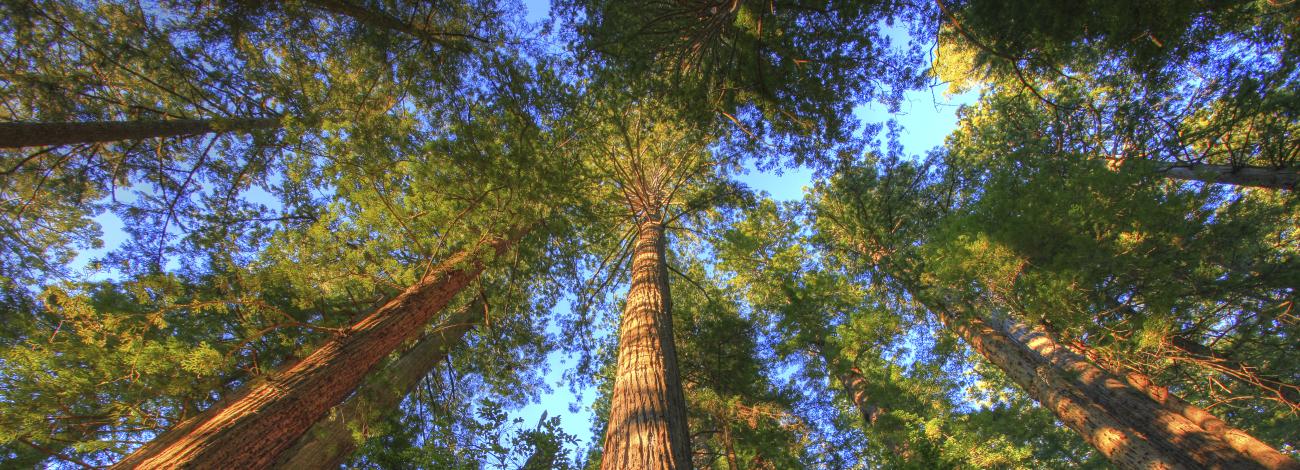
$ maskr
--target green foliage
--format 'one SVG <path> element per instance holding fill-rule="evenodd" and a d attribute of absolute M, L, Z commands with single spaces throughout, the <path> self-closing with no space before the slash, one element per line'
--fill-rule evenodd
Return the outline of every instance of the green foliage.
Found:
<path fill-rule="evenodd" d="M 0 151 L 0 460 L 7 466 L 109 465 L 151 437 L 301 357 L 424 276 L 440 261 L 493 235 L 531 226 L 533 232 L 467 291 L 489 304 L 480 327 L 394 411 L 352 430 L 365 442 L 350 464 L 367 468 L 572 468 L 599 464 L 599 442 L 584 456 L 557 417 L 524 424 L 510 414 L 549 388 L 542 374 L 551 351 L 579 352 L 582 366 L 565 373 L 575 386 L 596 386 L 594 435 L 602 435 L 608 405 L 629 226 L 647 219 L 665 222 L 670 232 L 674 325 L 698 468 L 1104 468 L 1107 464 L 997 371 L 965 350 L 926 311 L 927 300 L 956 300 L 980 313 L 1045 325 L 1065 340 L 1092 347 L 1101 362 L 1141 373 L 1269 443 L 1300 447 L 1300 348 L 1296 348 L 1300 201 L 1293 193 L 1178 183 L 1163 177 L 1170 165 L 1206 163 L 1287 171 L 1300 160 L 1296 1 L 1056 2 L 964 0 L 915 5 L 896 2 L 556 2 L 552 25 L 538 32 L 515 1 L 34 1 L 0 1 L 0 122 L 216 120 L 219 131 L 237 118 L 278 117 L 279 129 Z M 863 152 L 853 108 L 876 101 L 895 108 L 927 75 L 982 93 L 941 149 L 917 158 Z M 803 203 L 760 199 L 732 177 L 750 167 L 767 168 L 811 166 L 820 178 Z M 937 56 L 927 71 L 921 53 L 933 43 Z"/>

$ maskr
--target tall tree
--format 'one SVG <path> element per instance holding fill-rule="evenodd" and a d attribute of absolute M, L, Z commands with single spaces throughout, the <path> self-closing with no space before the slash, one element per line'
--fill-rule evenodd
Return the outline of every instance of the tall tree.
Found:
<path fill-rule="evenodd" d="M 600 103 L 603 120 L 596 135 L 608 139 L 593 143 L 600 153 L 594 169 L 616 188 L 610 199 L 622 202 L 625 218 L 632 226 L 630 286 L 620 322 L 617 363 L 601 466 L 606 469 L 652 468 L 657 469 L 691 468 L 691 456 L 686 411 L 675 344 L 667 259 L 668 229 L 682 212 L 674 209 L 690 190 L 689 186 L 710 164 L 702 135 L 673 122 L 673 115 L 655 103 L 632 102 L 627 109 L 618 110 L 613 103 Z"/>
<path fill-rule="evenodd" d="M 206 134 L 218 132 L 233 132 L 246 133 L 256 130 L 279 128 L 279 120 L 274 118 L 248 118 L 229 120 L 181 120 L 159 121 L 52 123 L 0 123 L 0 148 L 10 148 L 93 143 Z"/>
<path fill-rule="evenodd" d="M 960 235 L 957 243 L 967 251 L 945 252 L 929 261 L 926 270 L 889 263 L 900 263 L 900 250 L 911 250 L 912 242 L 902 245 L 891 245 L 884 239 L 895 235 L 867 225 L 865 217 L 889 216 L 908 209 L 879 207 L 899 203 L 897 199 L 908 192 L 943 197 L 944 192 L 924 189 L 924 173 L 912 173 L 919 176 L 891 175 L 881 177 L 881 184 L 904 181 L 893 197 L 888 189 L 882 195 L 865 198 L 861 195 L 839 199 L 841 206 L 827 206 L 825 216 L 833 229 L 857 241 L 847 241 L 856 253 L 895 276 L 909 294 L 923 303 L 978 351 L 998 366 L 1039 401 L 1055 410 L 1059 417 L 1115 462 L 1128 466 L 1142 466 L 1148 457 L 1169 466 L 1263 466 L 1271 457 L 1260 460 L 1236 451 L 1220 437 L 1176 413 L 1169 412 L 1143 394 L 1110 377 L 1093 374 L 1080 378 L 1066 374 L 1044 354 L 1051 351 L 1017 343 L 1006 331 L 991 325 L 964 304 L 978 297 L 1004 295 L 997 282 L 1020 278 L 1014 273 L 1010 279 L 997 251 L 983 251 L 980 239 L 969 240 L 970 235 Z M 961 265 L 959 260 L 973 257 L 972 265 L 958 269 L 973 269 L 988 280 L 978 293 L 963 294 L 960 289 L 939 289 L 938 285 L 962 286 L 967 282 L 934 271 L 936 265 Z M 995 192 L 984 188 L 980 201 L 994 204 Z M 1108 438 L 1092 432 L 1098 429 L 1108 429 L 1120 433 Z M 885 226 L 897 228 L 906 223 L 883 221 Z M 1133 449 L 1145 446 L 1145 451 L 1133 453 Z M 929 276 L 938 276 L 934 281 L 923 280 Z M 845 182 L 845 189 L 858 184 Z"/>
<path fill-rule="evenodd" d="M 516 228 L 509 234 L 470 248 L 442 262 L 420 281 L 378 310 L 340 333 L 340 337 L 329 342 L 292 367 L 245 391 L 227 403 L 212 408 L 171 430 L 116 464 L 120 468 L 135 466 L 218 465 L 266 467 L 334 406 L 342 402 L 381 359 L 414 334 L 484 270 L 490 258 L 504 254 L 528 232 L 528 228 Z"/>

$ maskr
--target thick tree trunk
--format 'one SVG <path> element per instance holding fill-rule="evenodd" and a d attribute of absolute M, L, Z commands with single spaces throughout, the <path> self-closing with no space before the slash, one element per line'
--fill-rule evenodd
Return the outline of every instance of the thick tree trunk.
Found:
<path fill-rule="evenodd" d="M 477 302 L 451 315 L 398 359 L 380 371 L 345 402 L 332 410 L 327 417 L 317 422 L 293 447 L 281 454 L 274 467 L 286 469 L 319 469 L 340 467 L 355 450 L 360 443 L 354 436 L 352 428 L 358 425 L 365 426 L 376 421 L 381 414 L 393 411 L 418 383 L 447 357 L 450 350 L 461 342 L 464 335 L 478 324 L 483 315 L 482 302 Z"/>
<path fill-rule="evenodd" d="M 662 221 L 646 220 L 639 223 L 632 266 L 632 280 L 621 322 L 616 373 L 601 468 L 605 470 L 670 470 L 690 468 L 692 464 L 684 397 L 678 371 L 671 315 L 671 307 L 666 260 L 666 240 Z"/>
<path fill-rule="evenodd" d="M 507 237 L 491 241 L 492 250 L 477 249 L 460 252 L 440 265 L 430 274 L 367 317 L 358 322 L 295 365 L 263 382 L 247 388 L 227 403 L 217 406 L 165 433 L 116 464 L 114 468 L 194 467 L 199 468 L 266 468 L 334 406 L 344 401 L 380 361 L 404 342 L 419 334 L 425 324 L 483 271 L 487 257 L 504 253 L 522 237 L 526 230 L 515 230 Z"/>
<path fill-rule="evenodd" d="M 1168 164 L 1162 166 L 1157 170 L 1169 178 L 1210 183 L 1218 183 L 1261 188 L 1291 190 L 1297 189 L 1300 185 L 1300 172 L 1293 168 L 1239 167 L 1228 165 L 1194 164 Z"/>
<path fill-rule="evenodd" d="M 0 148 L 13 148 L 109 142 L 128 140 L 194 135 L 221 132 L 237 132 L 246 133 L 252 131 L 279 128 L 282 124 L 278 118 L 250 118 L 246 119 L 181 119 L 175 120 L 32 123 L 12 122 L 0 123 Z"/>
<path fill-rule="evenodd" d="M 1300 470 L 1300 465 L 1293 459 L 1242 430 L 1235 428 L 1207 411 L 1189 403 L 1178 396 L 1169 392 L 1167 388 L 1156 385 L 1149 377 L 1136 371 L 1124 370 L 1082 342 L 1075 341 L 1067 344 L 1068 350 L 1082 358 L 1086 357 L 1113 376 L 1124 378 L 1127 384 L 1170 412 L 1177 413 L 1224 441 L 1235 450 L 1253 460 L 1265 468 L 1272 470 Z"/>
<path fill-rule="evenodd" d="M 1119 467 L 1127 469 L 1185 469 L 1198 468 L 1195 463 L 1158 446 L 1111 414 L 1081 391 L 1054 368 L 1003 333 L 975 315 L 959 316 L 944 304 L 933 299 L 923 299 L 925 306 L 936 314 L 944 325 L 959 335 L 977 352 L 1001 370 L 1032 398 L 1054 413 L 1059 420 Z M 915 296 L 922 291 L 909 289 Z"/>
<path fill-rule="evenodd" d="M 1000 329 L 1020 344 L 1042 357 L 1047 363 L 1068 373 L 1084 393 L 1103 407 L 1113 416 L 1121 420 L 1162 447 L 1187 456 L 1201 468 L 1270 468 L 1267 462 L 1285 457 L 1276 452 L 1262 462 L 1238 451 L 1220 436 L 1206 430 L 1177 411 L 1162 405 L 1128 384 L 1060 344 L 1046 332 L 1010 319 L 999 322 Z M 1257 455 L 1261 449 L 1253 448 Z"/>

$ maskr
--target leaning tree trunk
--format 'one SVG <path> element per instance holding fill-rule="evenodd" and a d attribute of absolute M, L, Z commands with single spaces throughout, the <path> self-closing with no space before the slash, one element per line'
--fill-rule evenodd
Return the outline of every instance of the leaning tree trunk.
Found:
<path fill-rule="evenodd" d="M 397 408 L 403 400 L 433 368 L 442 363 L 452 348 L 460 343 L 464 335 L 476 325 L 483 314 L 481 302 L 476 301 L 469 306 L 451 315 L 399 358 L 372 377 L 347 401 L 333 409 L 327 417 L 317 422 L 293 447 L 281 454 L 274 467 L 286 469 L 339 468 L 356 449 L 359 443 L 351 429 L 359 425 L 364 427 L 377 421 L 380 416 Z"/>
<path fill-rule="evenodd" d="M 1208 431 L 1173 408 L 1165 406 L 1060 344 L 1042 329 L 1035 329 L 1009 318 L 1002 321 L 1001 330 L 1053 366 L 1068 373 L 1081 390 L 1110 413 L 1164 448 L 1185 455 L 1202 468 L 1278 468 L 1271 465 L 1286 457 L 1241 432 L 1253 445 L 1242 439 L 1237 439 L 1238 446 L 1230 445 L 1222 436 Z M 1235 447 L 1247 448 L 1251 453 L 1241 453 Z"/>
<path fill-rule="evenodd" d="M 1219 183 L 1260 188 L 1294 190 L 1300 187 L 1300 172 L 1293 168 L 1272 168 L 1264 167 L 1200 164 L 1180 164 L 1164 164 L 1156 170 L 1169 178 L 1210 183 Z"/>
<path fill-rule="evenodd" d="M 828 351 L 825 344 L 820 339 L 814 339 L 811 345 L 811 349 L 823 362 L 828 372 L 839 380 L 846 394 L 858 411 L 863 421 L 863 426 L 871 426 L 884 411 L 874 404 L 867 389 L 869 383 L 859 368 L 851 364 L 845 364 L 841 358 Z"/>
<path fill-rule="evenodd" d="M 1057 370 L 976 315 L 958 315 L 945 304 L 934 299 L 921 299 L 922 290 L 908 288 L 948 328 L 966 341 L 970 347 L 1002 371 L 1032 398 L 1054 413 L 1059 420 L 1119 467 L 1127 469 L 1187 469 L 1198 468 L 1195 462 L 1162 448 L 1112 415 L 1063 376 Z"/>
<path fill-rule="evenodd" d="M 1233 449 L 1249 458 L 1259 465 L 1270 470 L 1300 470 L 1300 465 L 1293 459 L 1244 431 L 1233 427 L 1207 411 L 1184 400 L 1179 396 L 1169 392 L 1167 388 L 1156 385 L 1148 376 L 1137 371 L 1125 370 L 1099 354 L 1089 346 L 1078 341 L 1066 344 L 1066 352 L 1057 355 L 1057 357 L 1068 357 L 1069 361 L 1077 362 L 1090 360 L 1113 377 L 1123 377 L 1127 385 L 1167 411 L 1178 414 L 1226 443 Z M 1041 332 L 1049 341 L 1056 341 L 1050 331 L 1045 329 Z M 1069 366 L 1068 369 L 1080 367 Z"/>
<path fill-rule="evenodd" d="M 665 230 L 663 223 L 657 220 L 644 220 L 639 223 L 632 266 L 632 279 L 620 327 L 617 366 L 601 466 L 605 470 L 666 470 L 691 468 L 691 455 L 684 397 L 678 371 L 672 324 L 667 265 Z"/>
<path fill-rule="evenodd" d="M 375 28 L 399 32 L 446 47 L 455 45 L 463 48 L 466 39 L 479 39 L 466 33 L 454 33 L 432 30 L 409 23 L 389 14 L 356 4 L 349 0 L 307 0 L 306 3 L 322 10 L 351 18 L 359 23 Z"/>
<path fill-rule="evenodd" d="M 257 130 L 274 129 L 282 126 L 279 118 L 245 118 L 241 119 L 189 119 L 167 120 L 32 123 L 15 122 L 0 123 L 0 148 L 12 148 L 95 143 L 204 134 L 222 132 L 234 132 L 245 133 Z"/>
<path fill-rule="evenodd" d="M 486 259 L 492 254 L 478 247 L 457 254 L 441 264 L 431 273 L 370 315 L 356 323 L 290 368 L 246 389 L 221 406 L 216 406 L 170 430 L 116 464 L 114 468 L 198 467 L 203 468 L 266 468 L 335 406 L 344 401 L 376 365 L 403 342 L 417 336 L 426 323 L 484 270 Z M 527 230 L 514 230 L 508 237 L 492 241 L 490 245 L 498 256 L 515 244 Z"/>

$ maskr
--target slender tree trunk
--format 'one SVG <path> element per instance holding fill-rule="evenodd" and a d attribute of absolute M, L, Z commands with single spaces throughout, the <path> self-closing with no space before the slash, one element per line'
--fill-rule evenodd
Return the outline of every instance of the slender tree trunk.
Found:
<path fill-rule="evenodd" d="M 414 25 L 386 13 L 358 5 L 349 0 L 305 0 L 307 4 L 328 12 L 348 17 L 362 24 L 375 28 L 400 32 L 416 38 L 434 43 L 446 47 L 454 46 L 465 47 L 465 40 L 481 40 L 480 38 L 464 33 L 454 33 L 432 30 Z"/>
<path fill-rule="evenodd" d="M 1300 188 L 1300 172 L 1293 168 L 1239 167 L 1228 165 L 1194 164 L 1180 164 L 1164 164 L 1156 170 L 1170 178 L 1211 183 L 1219 183 L 1260 188 L 1290 190 Z"/>
<path fill-rule="evenodd" d="M 293 366 L 261 383 L 247 388 L 224 405 L 214 407 L 162 435 L 116 464 L 114 468 L 158 468 L 162 467 L 233 468 L 251 469 L 268 467 L 334 406 L 344 401 L 382 359 L 406 341 L 419 334 L 423 326 L 484 270 L 486 259 L 493 256 L 480 246 L 457 254 L 441 264 L 431 273 L 370 315 L 353 325 Z M 490 245 L 498 256 L 514 245 L 528 230 L 514 230 L 509 236 L 492 241 Z"/>
<path fill-rule="evenodd" d="M 245 133 L 257 130 L 274 129 L 283 126 L 278 118 L 248 118 L 244 119 L 187 119 L 165 120 L 40 123 L 26 123 L 18 122 L 0 123 L 0 148 L 14 148 L 108 142 L 127 140 L 194 135 L 221 132 L 234 132 Z"/>
<path fill-rule="evenodd" d="M 728 470 L 740 470 L 737 457 L 735 452 L 733 439 L 730 430 L 729 420 L 721 420 L 722 433 L 728 466 Z"/>
<path fill-rule="evenodd" d="M 1032 398 L 1054 413 L 1059 420 L 1119 467 L 1127 469 L 1186 469 L 1199 468 L 1194 462 L 1160 447 L 1115 417 L 1062 376 L 1054 368 L 1003 333 L 975 315 L 959 316 L 945 304 L 934 299 L 922 299 L 927 308 L 936 314 L 945 326 L 958 334 L 977 352 L 1001 370 Z M 909 288 L 913 295 L 920 297 L 922 291 Z"/>
<path fill-rule="evenodd" d="M 644 220 L 639 223 L 632 266 L 632 280 L 621 322 L 616 373 L 601 468 L 605 470 L 664 470 L 687 469 L 692 465 L 684 397 L 679 376 L 673 334 L 666 254 L 666 240 L 662 220 Z"/>
<path fill-rule="evenodd" d="M 846 372 L 840 374 L 839 379 L 844 386 L 852 401 L 859 411 L 866 426 L 873 425 L 883 411 L 872 403 L 866 389 L 867 381 L 858 368 L 854 367 L 850 367 Z"/>
<path fill-rule="evenodd" d="M 376 421 L 380 415 L 394 410 L 431 370 L 443 362 L 451 349 L 460 344 L 464 335 L 477 325 L 483 314 L 481 302 L 476 301 L 469 306 L 453 314 L 390 365 L 381 370 L 345 402 L 332 410 L 327 417 L 317 422 L 293 447 L 282 454 L 273 467 L 287 469 L 339 468 L 360 444 L 351 429 L 358 424 L 365 426 Z"/>
<path fill-rule="evenodd" d="M 1207 411 L 1189 403 L 1177 395 L 1170 393 L 1167 388 L 1156 385 L 1149 377 L 1136 371 L 1126 370 L 1099 354 L 1089 346 L 1079 341 L 1073 341 L 1067 345 L 1068 350 L 1079 357 L 1071 360 L 1080 360 L 1089 359 L 1114 377 L 1123 377 L 1128 385 L 1168 411 L 1178 414 L 1225 442 L 1235 450 L 1253 460 L 1261 466 L 1270 470 L 1300 470 L 1300 465 L 1293 459 L 1242 430 L 1235 428 Z"/>
<path fill-rule="evenodd" d="M 1270 468 L 1266 463 L 1284 456 L 1273 451 L 1276 455 L 1262 462 L 1236 450 L 1219 435 L 1209 432 L 1177 411 L 1162 405 L 1128 384 L 1060 344 L 1046 332 L 1007 318 L 1001 322 L 1000 329 L 1016 341 L 1041 357 L 1053 366 L 1069 373 L 1081 390 L 1110 413 L 1163 447 L 1191 458 L 1201 468 Z M 1259 446 L 1269 447 L 1255 441 Z M 1255 448 L 1257 454 L 1261 449 Z"/>

